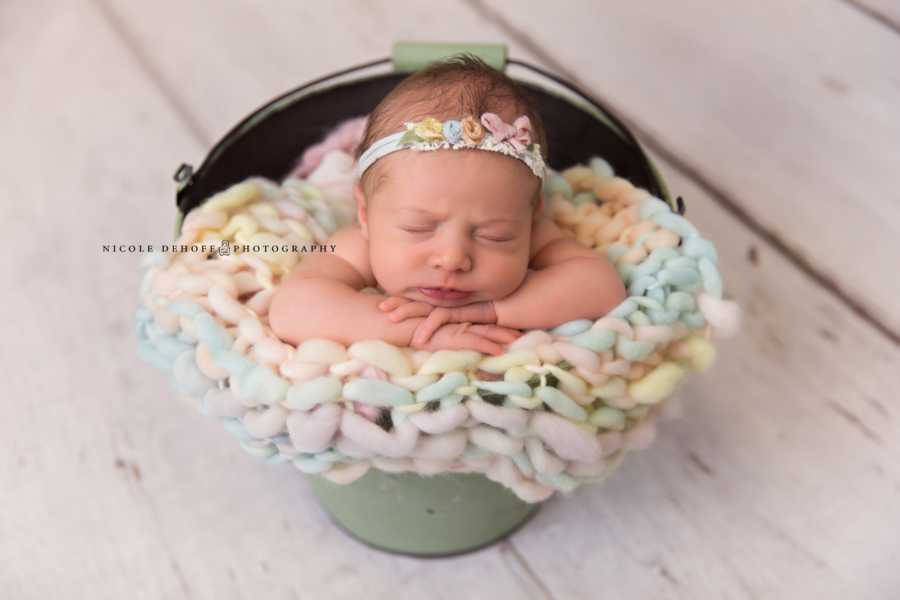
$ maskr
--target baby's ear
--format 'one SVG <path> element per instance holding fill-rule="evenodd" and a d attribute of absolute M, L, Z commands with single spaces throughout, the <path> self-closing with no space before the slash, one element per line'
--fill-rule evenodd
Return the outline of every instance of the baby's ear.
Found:
<path fill-rule="evenodd" d="M 357 207 L 357 218 L 363 238 L 368 240 L 367 217 L 367 203 L 363 189 L 359 180 L 353 186 L 353 191 Z"/>

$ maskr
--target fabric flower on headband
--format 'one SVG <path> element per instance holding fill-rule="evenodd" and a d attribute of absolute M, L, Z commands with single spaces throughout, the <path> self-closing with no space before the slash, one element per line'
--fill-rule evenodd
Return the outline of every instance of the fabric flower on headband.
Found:
<path fill-rule="evenodd" d="M 427 117 L 418 122 L 405 122 L 406 131 L 391 134 L 373 142 L 357 161 L 355 176 L 360 178 L 365 170 L 379 158 L 397 150 L 408 149 L 423 151 L 445 148 L 456 149 L 474 148 L 502 153 L 522 161 L 540 178 L 544 179 L 545 167 L 539 144 L 532 142 L 532 126 L 528 115 L 519 116 L 512 124 L 504 122 L 498 114 L 487 112 L 478 119 L 468 114 L 460 120 L 453 119 L 442 122 L 434 117 Z"/>
<path fill-rule="evenodd" d="M 413 132 L 423 140 L 439 140 L 443 139 L 443 126 L 440 121 L 432 117 L 428 117 L 414 126 Z"/>
<path fill-rule="evenodd" d="M 484 129 L 481 124 L 481 123 L 471 116 L 466 116 L 461 122 L 463 137 L 471 143 L 476 144 L 480 143 L 484 136 Z"/>
<path fill-rule="evenodd" d="M 520 152 L 526 151 L 527 146 L 531 144 L 531 125 L 528 116 L 524 115 L 517 118 L 512 125 L 506 123 L 497 115 L 493 113 L 484 113 L 481 118 L 481 122 L 491 133 L 495 142 L 507 141 L 517 150 Z"/>
<path fill-rule="evenodd" d="M 458 143 L 462 132 L 462 128 L 461 123 L 457 120 L 449 120 L 444 123 L 443 128 L 443 135 L 446 140 L 452 144 Z"/>

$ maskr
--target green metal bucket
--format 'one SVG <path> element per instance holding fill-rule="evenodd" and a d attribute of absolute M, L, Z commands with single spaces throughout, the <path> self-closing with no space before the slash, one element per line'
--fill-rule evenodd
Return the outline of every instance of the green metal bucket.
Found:
<path fill-rule="evenodd" d="M 351 484 L 336 484 L 316 474 L 307 477 L 319 502 L 337 526 L 354 538 L 375 549 L 417 557 L 442 557 L 474 551 L 501 540 L 525 524 L 540 509 L 541 503 L 526 503 L 505 487 L 480 474 L 472 473 L 445 473 L 426 477 L 413 473 L 388 473 L 372 468 L 363 476 Z"/>

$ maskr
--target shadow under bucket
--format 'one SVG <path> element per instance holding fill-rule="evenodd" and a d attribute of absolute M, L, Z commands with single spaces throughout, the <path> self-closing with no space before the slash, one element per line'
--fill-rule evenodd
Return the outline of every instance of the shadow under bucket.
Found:
<path fill-rule="evenodd" d="M 419 557 L 441 557 L 475 551 L 505 538 L 526 523 L 540 509 L 541 503 L 530 504 L 521 500 L 505 487 L 477 473 L 449 473 L 426 476 L 410 473 L 392 474 L 372 468 L 361 478 L 350 484 L 335 484 L 320 476 L 309 476 L 308 480 L 321 505 L 336 524 L 352 537 L 378 550 Z"/>
<path fill-rule="evenodd" d="M 502 539 L 527 522 L 539 510 L 541 503 L 526 503 L 505 487 L 477 473 L 447 473 L 431 476 L 408 473 L 392 474 L 372 468 L 353 484 L 336 484 L 316 474 L 307 477 L 321 505 L 339 527 L 361 542 L 380 550 L 420 557 L 448 556 L 476 550 Z M 180 232 L 182 216 L 214 194 L 253 175 L 280 181 L 288 174 L 306 148 L 320 141 L 328 132 L 348 118 L 366 114 L 408 73 L 383 72 L 384 67 L 390 67 L 390 58 L 344 70 L 306 84 L 267 103 L 235 126 L 209 153 L 197 171 L 184 163 L 175 175 L 178 182 L 176 236 Z M 507 72 L 531 94 L 547 130 L 550 167 L 559 169 L 602 156 L 619 175 L 671 203 L 663 181 L 631 132 L 612 112 L 578 88 L 540 69 L 519 61 L 508 60 L 505 65 L 530 71 L 530 79 Z M 543 77 L 542 86 L 533 81 L 534 73 Z M 372 73 L 372 68 L 381 68 L 383 73 Z"/>

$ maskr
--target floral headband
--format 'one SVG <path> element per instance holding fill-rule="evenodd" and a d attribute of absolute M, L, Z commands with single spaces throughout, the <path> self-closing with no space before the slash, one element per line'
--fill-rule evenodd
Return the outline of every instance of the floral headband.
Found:
<path fill-rule="evenodd" d="M 395 151 L 406 149 L 429 151 L 441 149 L 476 149 L 498 152 L 517 159 L 525 163 L 537 177 L 544 179 L 545 165 L 540 150 L 540 145 L 531 141 L 532 129 L 529 118 L 525 115 L 519 117 L 511 124 L 505 123 L 497 114 L 487 112 L 481 115 L 480 121 L 469 115 L 460 120 L 448 120 L 443 122 L 431 117 L 415 123 L 405 122 L 406 131 L 392 134 L 375 141 L 360 157 L 355 168 L 355 178 L 360 178 L 366 170 L 380 158 Z"/>

